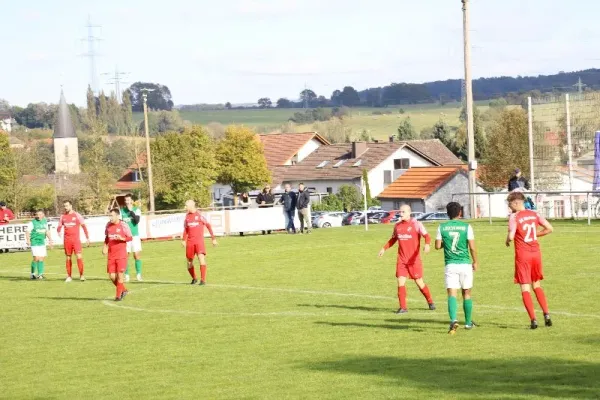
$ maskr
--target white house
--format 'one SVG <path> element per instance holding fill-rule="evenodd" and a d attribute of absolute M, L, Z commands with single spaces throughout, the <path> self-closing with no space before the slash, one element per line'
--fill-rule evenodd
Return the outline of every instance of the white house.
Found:
<path fill-rule="evenodd" d="M 6 111 L 0 111 L 0 130 L 3 130 L 9 133 L 11 132 L 12 128 L 13 119 L 10 113 Z"/>
<path fill-rule="evenodd" d="M 301 162 L 321 146 L 326 146 L 331 145 L 326 139 L 316 132 L 304 132 L 302 133 L 285 133 L 263 134 L 256 135 L 257 139 L 263 144 L 265 158 L 269 169 L 272 173 L 278 166 L 292 166 Z M 212 186 L 213 197 L 216 201 L 220 201 L 223 195 L 231 193 L 231 186 L 218 183 Z"/>
<path fill-rule="evenodd" d="M 463 163 L 438 140 L 419 140 L 403 142 L 375 142 L 371 143 L 359 142 L 321 146 L 302 161 L 294 165 L 277 167 L 273 173 L 273 186 L 276 190 L 281 188 L 286 182 L 295 185 L 303 183 L 311 190 L 322 193 L 336 193 L 341 186 L 346 184 L 361 186 L 363 170 L 367 170 L 371 196 L 376 197 L 401 174 L 412 167 L 440 166 L 445 165 L 459 165 Z"/>

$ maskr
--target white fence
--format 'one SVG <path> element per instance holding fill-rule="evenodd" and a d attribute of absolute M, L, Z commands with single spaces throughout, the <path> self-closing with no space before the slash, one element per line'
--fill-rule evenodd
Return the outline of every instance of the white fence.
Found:
<path fill-rule="evenodd" d="M 600 191 L 536 191 L 534 192 L 523 192 L 526 196 L 531 198 L 535 204 L 537 211 L 546 218 L 557 219 L 563 218 L 582 219 L 587 219 L 590 225 L 592 219 L 600 218 Z M 509 214 L 509 208 L 506 200 L 509 192 L 478 192 L 476 193 L 457 193 L 453 194 L 453 199 L 457 196 L 465 196 L 472 195 L 476 196 L 477 211 L 476 218 L 488 218 L 491 224 L 493 218 L 507 218 Z"/>
<path fill-rule="evenodd" d="M 287 225 L 287 216 L 281 206 L 245 209 L 237 208 L 203 212 L 203 214 L 211 224 L 215 235 L 220 236 L 245 232 L 276 230 L 284 230 Z M 170 214 L 156 215 L 143 215 L 138 226 L 141 239 L 169 239 L 180 237 L 183 231 L 184 211 Z M 14 223 L 16 224 L 0 225 L 0 250 L 13 249 L 23 249 L 28 247 L 26 243 L 27 223 Z M 105 227 L 109 220 L 109 216 L 92 216 L 84 218 L 88 230 L 91 242 L 99 243 L 104 241 Z M 58 218 L 51 218 L 48 223 L 54 245 L 63 245 L 62 237 L 57 233 Z M 300 224 L 297 214 L 294 222 L 297 228 Z M 82 241 L 85 237 L 81 232 Z M 209 236 L 207 231 L 204 236 Z"/>

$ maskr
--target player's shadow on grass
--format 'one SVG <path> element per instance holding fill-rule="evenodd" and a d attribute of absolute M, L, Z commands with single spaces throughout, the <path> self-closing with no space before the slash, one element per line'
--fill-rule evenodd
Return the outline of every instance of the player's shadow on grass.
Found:
<path fill-rule="evenodd" d="M 416 332 L 423 332 L 424 330 L 420 328 L 412 327 L 406 325 L 392 324 L 374 324 L 351 322 L 353 323 L 339 323 L 333 322 L 319 321 L 314 324 L 321 325 L 326 325 L 334 327 L 366 328 L 385 329 L 396 330 L 410 330 Z"/>
<path fill-rule="evenodd" d="M 488 398 L 520 397 L 529 395 L 552 398 L 566 398 L 585 399 L 598 398 L 600 391 L 600 363 L 569 361 L 555 358 L 515 356 L 515 359 L 473 359 L 461 357 L 447 358 L 417 358 L 364 356 L 307 364 L 302 367 L 318 372 L 352 374 L 385 378 L 387 383 L 401 387 L 413 386 L 425 390 L 438 390 L 446 393 L 452 398 L 480 396 Z"/>
<path fill-rule="evenodd" d="M 387 312 L 391 313 L 395 311 L 390 308 L 374 307 L 359 306 L 339 305 L 314 304 L 298 304 L 297 307 L 304 307 L 325 308 L 329 308 L 344 309 L 357 311 L 378 312 Z"/>
<path fill-rule="evenodd" d="M 8 276 L 2 275 L 1 277 L 0 275 L 0 280 L 11 281 L 16 282 L 27 281 L 31 281 L 30 277 L 28 276 Z"/>
<path fill-rule="evenodd" d="M 96 298 L 86 297 L 36 297 L 39 299 L 49 300 L 62 301 L 98 301 L 107 300 L 107 298 L 105 297 Z"/>

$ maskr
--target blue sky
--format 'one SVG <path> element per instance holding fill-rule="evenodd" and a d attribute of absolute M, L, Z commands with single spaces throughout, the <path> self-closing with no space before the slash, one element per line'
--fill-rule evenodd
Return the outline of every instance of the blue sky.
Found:
<path fill-rule="evenodd" d="M 2 7 L 3 19 L 0 29 L 3 59 L 0 63 L 0 96 L 16 106 L 39 101 L 58 102 L 61 83 L 68 101 L 83 105 L 90 76 L 89 60 L 79 55 L 87 51 L 85 23 L 89 14 L 101 28 L 95 31 L 99 37 L 97 67 L 100 87 L 110 93 L 109 76 L 99 74 L 119 70 L 129 72 L 126 81 L 151 81 L 169 85 L 176 104 L 230 102 L 237 103 L 254 102 L 262 96 L 296 98 L 305 85 L 328 98 L 333 90 L 348 85 L 361 89 L 397 82 L 420 82 L 461 77 L 463 73 L 462 56 L 462 21 L 460 0 L 226 0 L 222 1 L 188 0 L 157 1 L 153 0 L 31 0 L 24 2 L 8 1 Z M 537 75 L 596 67 L 600 64 L 598 16 L 600 12 L 600 1 L 578 0 L 575 8 L 564 0 L 471 0 L 471 20 L 474 77 L 505 75 Z"/>

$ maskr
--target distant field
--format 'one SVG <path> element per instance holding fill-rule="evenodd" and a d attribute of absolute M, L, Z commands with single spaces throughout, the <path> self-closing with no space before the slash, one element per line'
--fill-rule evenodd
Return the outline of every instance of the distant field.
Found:
<path fill-rule="evenodd" d="M 397 132 L 397 128 L 404 118 L 409 117 L 418 133 L 424 128 L 428 128 L 432 126 L 442 117 L 449 126 L 458 126 L 461 106 L 458 102 L 445 105 L 432 104 L 391 106 L 387 108 L 352 108 L 352 116 L 344 118 L 344 125 L 351 129 L 354 136 L 358 136 L 365 130 L 374 138 L 382 139 Z M 212 122 L 220 123 L 224 125 L 235 124 L 241 124 L 263 130 L 277 129 L 288 122 L 295 112 L 302 112 L 304 109 L 272 109 L 213 110 L 209 111 L 186 111 L 180 112 L 181 118 L 196 124 L 206 125 Z M 313 124 L 297 125 L 296 131 L 307 131 L 314 130 Z M 478 106 L 482 113 L 488 109 L 487 101 Z M 391 114 L 377 115 L 373 113 L 387 113 Z M 141 114 L 134 117 L 141 120 Z M 399 113 L 400 108 L 404 110 L 403 114 Z"/>

